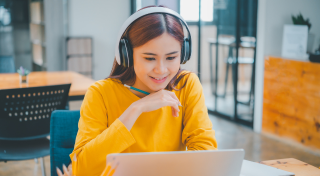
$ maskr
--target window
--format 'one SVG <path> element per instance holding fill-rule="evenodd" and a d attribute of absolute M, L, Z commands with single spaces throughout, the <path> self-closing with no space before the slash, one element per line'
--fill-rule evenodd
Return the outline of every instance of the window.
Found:
<path fill-rule="evenodd" d="M 199 0 L 180 0 L 180 13 L 183 18 L 187 21 L 190 22 L 197 22 L 199 19 Z M 213 22 L 213 13 L 214 5 L 213 1 L 215 0 L 201 0 L 201 20 L 205 22 Z"/>

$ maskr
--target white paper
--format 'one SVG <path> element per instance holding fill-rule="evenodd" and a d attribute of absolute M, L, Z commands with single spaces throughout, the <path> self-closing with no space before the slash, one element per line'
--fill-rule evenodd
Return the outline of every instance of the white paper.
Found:
<path fill-rule="evenodd" d="M 289 172 L 279 169 L 273 167 L 258 163 L 245 160 L 244 159 L 242 165 L 241 169 L 240 176 L 293 176 L 296 174 Z"/>
<path fill-rule="evenodd" d="M 308 30 L 308 26 L 306 25 L 284 25 L 283 37 L 282 46 L 282 55 L 283 57 L 294 58 L 299 58 L 304 59 L 306 56 L 307 48 Z"/>

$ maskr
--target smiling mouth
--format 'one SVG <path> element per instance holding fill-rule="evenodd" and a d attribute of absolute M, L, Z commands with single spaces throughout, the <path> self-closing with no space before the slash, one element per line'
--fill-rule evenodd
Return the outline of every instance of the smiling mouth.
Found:
<path fill-rule="evenodd" d="M 160 80 L 159 81 L 164 79 L 168 77 L 166 76 L 167 77 L 157 78 L 150 76 L 152 78 L 156 80 Z"/>

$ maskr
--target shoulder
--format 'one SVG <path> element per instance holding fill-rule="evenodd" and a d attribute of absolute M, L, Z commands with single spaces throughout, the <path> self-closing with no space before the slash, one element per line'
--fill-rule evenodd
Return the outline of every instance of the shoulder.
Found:
<path fill-rule="evenodd" d="M 179 82 L 177 85 L 177 88 L 181 88 L 184 84 L 185 86 L 181 89 L 190 89 L 188 90 L 196 88 L 197 89 L 202 88 L 200 81 L 198 77 L 195 73 L 189 71 L 185 71 L 185 70 L 181 72 L 179 76 L 183 76 L 183 77 Z"/>
<path fill-rule="evenodd" d="M 182 102 L 184 107 L 190 106 L 192 103 L 190 102 L 198 102 L 203 96 L 203 90 L 202 86 L 198 77 L 195 73 L 187 71 L 183 71 L 180 75 L 184 75 L 185 76 L 181 79 L 176 87 L 176 88 L 181 90 L 175 92 L 180 101 L 181 102 Z"/>
<path fill-rule="evenodd" d="M 120 80 L 115 79 L 111 78 L 106 78 L 108 79 L 99 80 L 94 83 L 89 87 L 88 91 L 103 92 L 106 90 L 118 89 L 117 88 L 122 84 Z"/>

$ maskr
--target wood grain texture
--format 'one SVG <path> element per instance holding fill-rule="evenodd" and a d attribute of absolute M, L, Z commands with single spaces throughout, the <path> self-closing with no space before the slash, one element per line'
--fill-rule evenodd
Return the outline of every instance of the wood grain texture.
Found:
<path fill-rule="evenodd" d="M 292 60 L 275 57 L 267 57 L 265 61 L 263 104 L 263 113 L 262 128 L 263 132 L 271 133 L 283 137 L 292 139 L 306 146 L 316 149 L 320 149 L 320 64 L 303 61 Z"/>
<path fill-rule="evenodd" d="M 320 174 L 320 169 L 317 168 L 309 164 L 303 162 L 299 160 L 292 158 L 288 158 L 286 159 L 282 159 L 263 161 L 259 162 L 259 163 L 267 165 L 273 167 L 290 172 L 294 173 L 295 175 L 296 176 L 319 176 Z"/>
<path fill-rule="evenodd" d="M 70 91 L 69 92 L 69 96 L 72 96 L 85 95 L 86 92 L 90 85 L 94 83 L 95 81 L 78 73 L 70 71 L 61 71 L 57 72 L 31 72 L 28 77 L 29 77 L 28 84 L 20 84 L 19 79 L 19 74 L 17 73 L 5 74 L 0 74 L 0 89 L 10 89 L 26 87 L 31 87 L 46 86 L 51 85 L 66 84 L 71 83 Z"/>

